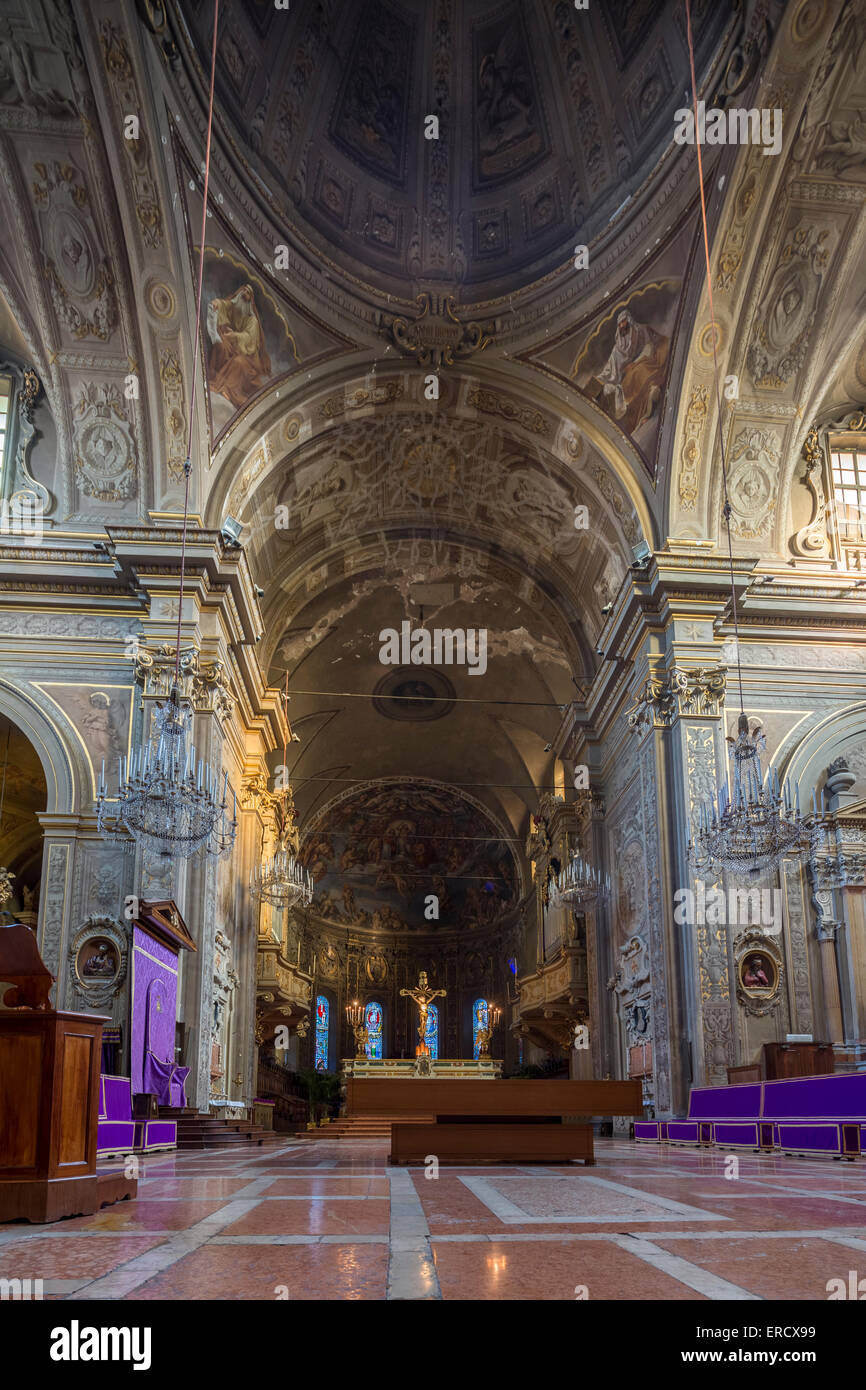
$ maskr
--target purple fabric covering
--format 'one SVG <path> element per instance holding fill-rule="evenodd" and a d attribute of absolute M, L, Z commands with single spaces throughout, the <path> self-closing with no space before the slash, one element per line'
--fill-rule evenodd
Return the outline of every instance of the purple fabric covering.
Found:
<path fill-rule="evenodd" d="M 636 1140 L 659 1142 L 659 1126 L 657 1121 L 647 1122 L 636 1121 L 634 1125 L 634 1136 Z"/>
<path fill-rule="evenodd" d="M 123 1152 L 132 1152 L 135 1142 L 135 1124 L 131 1121 L 109 1121 L 103 1120 L 98 1122 L 97 1131 L 97 1156 L 103 1156 L 108 1153 Z"/>
<path fill-rule="evenodd" d="M 840 1127 L 835 1124 L 800 1124 L 783 1122 L 778 1125 L 780 1147 L 787 1150 L 824 1152 L 837 1154 L 841 1152 L 841 1140 Z"/>
<path fill-rule="evenodd" d="M 734 1119 L 757 1119 L 761 1114 L 761 1097 L 762 1083 L 746 1083 L 730 1086 L 696 1088 L 691 1090 L 689 1104 L 689 1118 L 709 1120 Z"/>
<path fill-rule="evenodd" d="M 154 1092 L 162 1105 L 177 1104 L 171 1098 L 171 1080 L 176 1068 L 174 1060 L 178 955 L 136 923 L 133 932 L 133 971 L 130 1045 L 132 1088 L 134 1093 Z"/>
<path fill-rule="evenodd" d="M 758 1123 L 746 1123 L 716 1122 L 714 1126 L 714 1142 L 726 1146 L 735 1146 L 758 1147 Z"/>
<path fill-rule="evenodd" d="M 155 1148 L 176 1145 L 177 1123 L 174 1121 L 159 1120 L 155 1121 L 139 1121 L 135 1123 L 134 1147 L 136 1151 L 146 1152 Z"/>
<path fill-rule="evenodd" d="M 105 1118 L 109 1120 L 128 1121 L 132 1119 L 132 1102 L 131 1083 L 130 1079 L 111 1076 L 100 1076 L 101 1092 L 104 1099 L 105 1113 Z"/>
<path fill-rule="evenodd" d="M 763 1116 L 774 1119 L 823 1119 L 834 1120 L 866 1118 L 866 1073 L 843 1073 L 832 1075 L 765 1082 Z"/>
<path fill-rule="evenodd" d="M 181 1067 L 171 1062 L 161 1062 L 148 1051 L 145 1055 L 143 1071 L 144 1091 L 155 1094 L 159 1104 L 165 1106 L 182 1107 L 186 1105 L 185 1090 L 185 1082 L 190 1070 L 188 1067 Z"/>
<path fill-rule="evenodd" d="M 668 1125 L 668 1139 L 672 1142 L 686 1142 L 699 1143 L 699 1124 L 688 1121 L 670 1121 Z"/>

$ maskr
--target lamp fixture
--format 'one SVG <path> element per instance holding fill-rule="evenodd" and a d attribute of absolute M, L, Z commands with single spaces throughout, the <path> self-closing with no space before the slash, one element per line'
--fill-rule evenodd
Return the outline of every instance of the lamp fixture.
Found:
<path fill-rule="evenodd" d="M 610 891 L 610 882 L 609 875 L 603 875 L 590 864 L 579 853 L 575 853 L 554 880 L 556 896 L 564 902 L 576 907 L 587 907 L 608 896 Z"/>
<path fill-rule="evenodd" d="M 191 408 L 184 472 L 185 481 L 175 669 L 168 701 L 156 707 L 151 734 L 130 757 L 120 759 L 117 800 L 108 800 L 104 761 L 97 791 L 97 826 L 105 838 L 128 842 L 127 836 L 163 857 L 187 859 L 199 851 L 215 856 L 226 856 L 233 846 L 237 827 L 236 804 L 231 822 L 227 820 L 227 773 L 223 773 L 221 794 L 219 771 L 197 759 L 190 741 L 192 711 L 190 703 L 181 697 L 180 660 L 192 447 L 195 410 Z M 213 119 L 219 0 L 214 0 L 214 21 L 204 175 L 194 343 L 198 340 L 203 285 L 207 208 Z M 194 351 L 190 400 L 195 402 L 199 353 Z"/>
<path fill-rule="evenodd" d="M 736 739 L 729 738 L 732 769 L 730 781 L 720 786 L 715 797 L 700 804 L 694 843 L 689 842 L 688 856 L 697 870 L 752 876 L 777 868 L 787 854 L 802 854 L 810 845 L 810 824 L 800 814 L 798 788 L 792 797 L 789 786 L 781 785 L 775 768 L 765 778 L 760 757 L 767 745 L 758 725 L 751 729 L 745 711 L 731 529 L 731 516 L 717 346 L 719 338 L 714 312 L 701 143 L 696 144 L 708 303 L 711 328 L 712 349 L 723 494 L 723 515 L 726 527 L 740 711 Z M 690 60 L 693 108 L 697 122 L 697 91 L 689 0 L 686 0 L 687 42 Z"/>

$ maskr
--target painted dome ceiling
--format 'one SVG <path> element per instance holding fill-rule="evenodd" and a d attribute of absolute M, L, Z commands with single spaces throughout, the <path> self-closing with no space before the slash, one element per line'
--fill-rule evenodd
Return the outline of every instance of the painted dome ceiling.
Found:
<path fill-rule="evenodd" d="M 567 0 L 511 0 L 496 7 L 484 0 L 293 0 L 289 10 L 276 10 L 271 0 L 240 0 L 221 13 L 216 92 L 224 129 L 259 198 L 265 196 L 283 224 L 373 287 L 405 292 L 426 285 L 460 286 L 464 302 L 515 292 L 567 262 L 576 242 L 590 244 L 667 156 L 672 157 L 673 111 L 685 101 L 678 75 L 687 69 L 683 6 L 648 0 L 604 0 L 579 13 Z M 696 0 L 692 7 L 700 73 L 709 72 L 734 8 L 730 0 Z M 179 7 L 203 73 L 211 41 L 212 7 L 201 0 L 182 0 Z M 425 139 L 425 119 L 438 116 L 439 139 Z"/>

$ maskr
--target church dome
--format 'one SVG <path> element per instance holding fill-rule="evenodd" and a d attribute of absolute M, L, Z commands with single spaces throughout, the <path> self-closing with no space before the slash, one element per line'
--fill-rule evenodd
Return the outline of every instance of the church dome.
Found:
<path fill-rule="evenodd" d="M 678 151 L 672 142 L 675 110 L 687 100 L 680 75 L 688 66 L 683 7 L 646 0 L 607 0 L 580 12 L 571 4 L 516 0 L 493 8 L 484 0 L 295 0 L 286 11 L 262 0 L 245 0 L 221 13 L 217 71 L 217 104 L 224 130 L 259 197 L 265 194 L 284 227 L 329 253 L 340 267 L 374 289 L 409 294 L 424 286 L 460 287 L 464 303 L 514 293 L 568 262 L 576 243 L 591 244 L 629 200 L 640 203 L 639 189 Z M 733 4 L 693 4 L 699 81 L 718 63 Z M 211 7 L 183 0 L 180 6 L 203 80 L 211 39 Z"/>

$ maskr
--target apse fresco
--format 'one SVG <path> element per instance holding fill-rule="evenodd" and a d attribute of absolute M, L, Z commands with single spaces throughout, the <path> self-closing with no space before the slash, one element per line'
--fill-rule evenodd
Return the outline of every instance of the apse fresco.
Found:
<path fill-rule="evenodd" d="M 313 876 L 315 889 L 311 910 L 328 921 L 394 931 L 436 928 L 437 920 L 425 917 L 426 897 L 436 895 L 439 905 L 438 924 L 468 929 L 497 923 L 516 903 L 518 888 L 510 849 L 483 810 L 468 800 L 432 784 L 369 785 L 330 805 L 305 835 L 300 857 Z"/>

